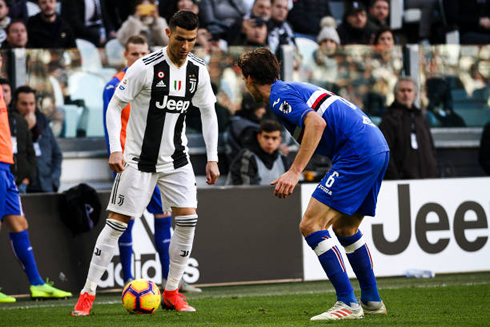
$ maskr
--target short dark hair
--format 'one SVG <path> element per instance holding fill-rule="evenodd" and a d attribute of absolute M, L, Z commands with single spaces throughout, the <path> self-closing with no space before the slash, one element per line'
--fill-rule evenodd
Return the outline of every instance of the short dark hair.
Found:
<path fill-rule="evenodd" d="M 177 26 L 189 31 L 193 30 L 198 29 L 199 25 L 199 20 L 198 16 L 194 13 L 190 11 L 182 10 L 181 10 L 177 12 L 170 18 L 169 25 L 169 29 L 173 31 L 174 30 L 175 30 Z"/>
<path fill-rule="evenodd" d="M 35 90 L 29 86 L 25 85 L 26 86 L 21 86 L 16 89 L 13 94 L 12 101 L 13 105 L 14 103 L 14 108 L 18 98 L 19 94 L 22 93 L 33 93 L 36 99 L 36 90 Z"/>
<path fill-rule="evenodd" d="M 0 78 L 0 85 L 9 85 L 11 89 L 11 84 L 9 80 L 5 78 Z"/>
<path fill-rule="evenodd" d="M 282 130 L 282 126 L 281 125 L 278 121 L 270 119 L 265 119 L 267 120 L 263 120 L 260 125 L 260 133 L 262 132 L 266 132 L 268 133 Z"/>
<path fill-rule="evenodd" d="M 380 35 L 386 32 L 390 32 L 393 38 L 394 43 L 396 44 L 395 36 L 393 31 L 390 27 L 386 26 L 383 26 L 376 31 L 373 43 L 375 45 L 377 45 L 379 41 Z"/>
<path fill-rule="evenodd" d="M 275 55 L 271 51 L 266 48 L 258 48 L 242 54 L 241 53 L 237 65 L 242 71 L 243 75 L 246 79 L 249 75 L 257 84 L 271 84 L 279 78 L 280 70 L 280 65 Z"/>
<path fill-rule="evenodd" d="M 130 37 L 127 41 L 125 45 L 125 49 L 127 52 L 128 48 L 128 45 L 131 44 L 148 44 L 147 39 L 142 35 L 141 35 L 137 34 L 139 35 L 134 35 Z"/>
<path fill-rule="evenodd" d="M 12 26 L 17 23 L 22 23 L 26 29 L 27 32 L 27 26 L 25 22 L 21 19 L 15 19 L 13 20 L 12 20 L 5 30 L 5 31 L 8 36 L 11 26 Z"/>

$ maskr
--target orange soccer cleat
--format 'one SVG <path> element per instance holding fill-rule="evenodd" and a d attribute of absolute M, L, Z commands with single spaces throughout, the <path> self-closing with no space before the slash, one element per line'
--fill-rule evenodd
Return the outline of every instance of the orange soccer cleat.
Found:
<path fill-rule="evenodd" d="M 85 316 L 90 314 L 90 310 L 92 309 L 93 302 L 95 298 L 95 295 L 90 295 L 86 292 L 82 294 L 80 294 L 77 304 L 76 304 L 74 309 L 71 314 L 73 316 Z"/>
<path fill-rule="evenodd" d="M 163 295 L 163 299 L 162 308 L 167 309 L 173 310 L 173 309 L 179 312 L 194 312 L 197 310 L 196 309 L 188 305 L 187 301 L 185 296 L 179 293 L 177 289 L 174 291 L 170 291 L 164 290 Z"/>

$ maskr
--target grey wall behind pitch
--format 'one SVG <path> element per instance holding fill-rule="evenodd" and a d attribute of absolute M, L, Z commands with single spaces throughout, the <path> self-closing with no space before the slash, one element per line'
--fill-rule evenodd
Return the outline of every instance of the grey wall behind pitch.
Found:
<path fill-rule="evenodd" d="M 301 237 L 298 229 L 301 213 L 300 187 L 287 201 L 274 198 L 270 187 L 210 188 L 198 189 L 199 206 L 198 211 L 199 219 L 192 256 L 198 260 L 200 275 L 198 284 L 289 279 L 303 277 Z M 103 227 L 107 213 L 103 209 L 99 223 L 92 231 L 74 237 L 60 219 L 60 205 L 63 194 L 30 194 L 22 196 L 23 208 L 29 223 L 29 234 L 40 273 L 43 278 L 47 277 L 54 282 L 56 287 L 76 293 L 83 287 L 96 238 Z M 0 263 L 1 269 L 0 286 L 6 294 L 29 294 L 28 280 L 10 249 L 8 230 L 5 225 L 0 233 Z M 108 190 L 98 193 L 104 209 L 110 196 Z"/>

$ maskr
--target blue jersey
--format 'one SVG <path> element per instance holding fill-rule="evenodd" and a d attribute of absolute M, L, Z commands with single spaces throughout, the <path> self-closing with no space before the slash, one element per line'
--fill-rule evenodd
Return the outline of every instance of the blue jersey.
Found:
<path fill-rule="evenodd" d="M 329 157 L 333 162 L 340 158 L 355 157 L 366 157 L 389 151 L 387 143 L 382 133 L 360 109 L 345 99 L 317 86 L 308 83 L 284 82 L 278 80 L 272 84 L 270 98 L 270 102 L 272 110 L 286 128 L 300 144 L 304 130 L 303 120 L 308 112 L 315 111 L 322 116 L 326 123 L 324 132 L 315 152 Z"/>

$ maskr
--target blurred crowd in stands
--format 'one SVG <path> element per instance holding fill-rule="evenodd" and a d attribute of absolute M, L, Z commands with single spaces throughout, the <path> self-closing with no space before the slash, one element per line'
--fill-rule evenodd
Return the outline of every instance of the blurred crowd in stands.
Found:
<path fill-rule="evenodd" d="M 357 105 L 379 126 L 396 100 L 395 86 L 406 73 L 407 57 L 406 44 L 420 44 L 419 69 L 416 80 L 418 93 L 415 103 L 430 127 L 480 127 L 490 120 L 489 92 L 490 64 L 490 0 L 407 0 L 403 1 L 377 0 L 350 1 L 334 0 L 58 0 L 0 0 L 0 49 L 26 48 L 27 77 L 25 82 L 35 91 L 37 109 L 33 112 L 40 122 L 40 114 L 49 118 L 48 128 L 55 137 L 103 136 L 102 118 L 102 92 L 105 84 L 125 66 L 123 55 L 125 42 L 134 34 L 145 35 L 153 51 L 168 44 L 165 30 L 169 18 L 178 10 L 191 10 L 199 15 L 201 24 L 193 53 L 206 60 L 217 99 L 216 107 L 220 132 L 228 138 L 228 165 L 232 164 L 234 155 L 250 141 L 256 146 L 262 120 L 273 118 L 262 104 L 255 105 L 248 97 L 234 62 L 245 47 L 267 46 L 281 59 L 286 60 L 284 48 L 292 53 L 292 80 L 312 83 L 336 93 Z M 201 133 L 198 107 L 188 110 L 187 133 Z M 11 65 L 8 51 L 1 51 L 5 63 L 1 77 L 13 79 L 5 67 Z M 281 154 L 287 154 L 291 139 L 282 132 Z M 56 190 L 59 185 L 59 172 L 56 182 L 52 182 L 49 190 Z M 390 8 L 394 4 L 404 4 L 404 8 Z M 1 85 L 10 85 L 7 79 Z"/>

